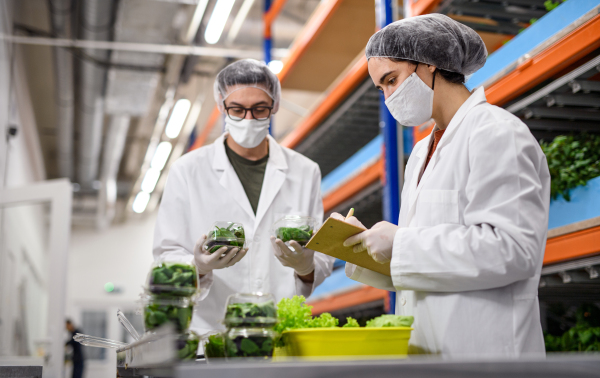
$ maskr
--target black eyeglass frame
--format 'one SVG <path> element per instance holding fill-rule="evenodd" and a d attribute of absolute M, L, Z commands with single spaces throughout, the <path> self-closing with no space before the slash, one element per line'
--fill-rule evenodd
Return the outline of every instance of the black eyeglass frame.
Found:
<path fill-rule="evenodd" d="M 225 103 L 225 101 L 223 101 L 223 105 L 227 115 L 230 119 L 235 121 L 239 121 L 246 118 L 247 112 L 250 111 L 253 119 L 258 120 L 264 120 L 269 119 L 272 114 L 273 106 L 266 106 L 262 105 L 254 107 L 248 108 L 247 108 L 240 106 L 235 106 L 227 107 Z M 267 117 L 265 118 L 257 118 L 254 114 L 254 110 L 258 108 L 261 108 L 268 109 L 269 113 Z M 229 114 L 229 109 L 235 109 L 244 110 L 244 116 L 238 119 L 238 117 L 234 118 Z"/>

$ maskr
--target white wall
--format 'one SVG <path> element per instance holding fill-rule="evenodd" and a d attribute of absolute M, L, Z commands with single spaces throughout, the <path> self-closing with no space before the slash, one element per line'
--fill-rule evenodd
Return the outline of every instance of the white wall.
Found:
<path fill-rule="evenodd" d="M 112 226 L 103 231 L 74 228 L 72 232 L 70 254 L 68 269 L 67 316 L 73 319 L 76 324 L 80 324 L 82 310 L 99 310 L 108 312 L 108 321 L 107 338 L 119 339 L 122 331 L 116 317 L 117 308 L 126 311 L 138 309 L 137 301 L 152 262 L 152 241 L 156 216 L 152 213 L 143 218 Z M 85 378 L 89 378 L 113 376 L 116 363 L 116 353 L 109 351 L 106 361 L 87 361 Z M 106 293 L 103 286 L 108 282 L 114 283 L 121 293 Z"/>

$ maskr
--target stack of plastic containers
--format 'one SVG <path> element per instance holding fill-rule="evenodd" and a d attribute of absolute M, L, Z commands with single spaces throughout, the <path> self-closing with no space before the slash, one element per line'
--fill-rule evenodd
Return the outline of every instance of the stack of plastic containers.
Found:
<path fill-rule="evenodd" d="M 199 341 L 199 336 L 188 330 L 192 319 L 194 302 L 198 293 L 198 275 L 195 266 L 191 263 L 156 261 L 153 266 L 148 276 L 147 284 L 142 299 L 144 324 L 146 333 L 152 332 L 157 328 L 167 323 L 172 323 L 179 334 L 177 350 L 180 359 L 195 359 Z"/>
<path fill-rule="evenodd" d="M 269 294 L 256 293 L 248 294 L 238 293 L 228 297 L 223 323 L 228 328 L 224 333 L 211 335 L 204 340 L 204 350 L 209 362 L 216 357 L 238 358 L 265 359 L 272 357 L 276 333 L 273 329 L 277 320 L 276 310 L 273 296 Z"/>

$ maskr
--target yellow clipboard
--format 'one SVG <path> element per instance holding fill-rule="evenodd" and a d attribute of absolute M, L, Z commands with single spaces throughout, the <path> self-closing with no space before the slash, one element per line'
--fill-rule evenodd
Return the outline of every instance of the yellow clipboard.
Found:
<path fill-rule="evenodd" d="M 321 228 L 309 241 L 305 247 L 356 265 L 385 275 L 390 276 L 390 263 L 381 264 L 372 259 L 366 251 L 358 253 L 354 253 L 352 247 L 344 247 L 343 242 L 348 238 L 366 230 L 361 228 L 333 218 L 328 218 Z"/>

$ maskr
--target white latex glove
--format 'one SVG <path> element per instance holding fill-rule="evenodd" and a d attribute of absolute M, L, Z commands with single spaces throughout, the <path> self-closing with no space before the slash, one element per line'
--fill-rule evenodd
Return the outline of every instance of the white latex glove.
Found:
<path fill-rule="evenodd" d="M 366 229 L 366 228 L 356 217 L 352 216 L 351 217 L 346 219 L 344 216 L 338 213 L 334 212 L 335 213 L 331 213 L 330 217 L 335 219 L 340 220 L 353 225 L 359 227 Z"/>
<path fill-rule="evenodd" d="M 313 272 L 315 268 L 314 257 L 314 251 L 303 247 L 295 241 L 290 241 L 290 245 L 295 250 L 291 250 L 281 239 L 277 239 L 271 235 L 270 239 L 275 251 L 275 255 L 277 258 L 284 266 L 293 268 L 299 276 L 305 276 Z"/>
<path fill-rule="evenodd" d="M 245 256 L 248 249 L 232 248 L 227 252 L 228 247 L 222 247 L 213 253 L 209 253 L 204 247 L 207 240 L 207 235 L 203 235 L 197 242 L 194 249 L 194 256 L 195 262 L 199 275 L 205 275 L 216 269 L 223 269 L 232 266 L 241 260 Z"/>
<path fill-rule="evenodd" d="M 343 245 L 347 247 L 352 246 L 355 253 L 361 252 L 366 250 L 371 257 L 377 262 L 382 263 L 390 262 L 392 257 L 393 242 L 396 232 L 400 227 L 388 222 L 383 221 L 376 224 L 370 229 L 356 235 L 352 236 L 344 241 Z"/>

